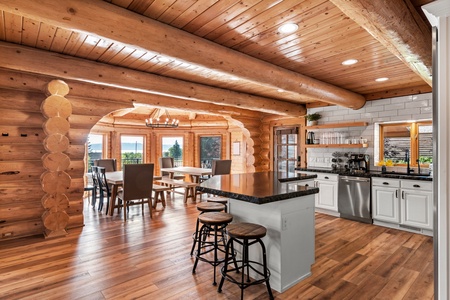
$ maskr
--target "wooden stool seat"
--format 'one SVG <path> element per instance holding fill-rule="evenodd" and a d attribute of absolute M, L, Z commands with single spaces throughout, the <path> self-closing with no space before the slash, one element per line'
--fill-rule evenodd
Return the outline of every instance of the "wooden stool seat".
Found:
<path fill-rule="evenodd" d="M 239 223 L 235 224 L 232 224 L 228 225 L 227 230 L 228 235 L 231 237 L 241 239 L 254 239 L 261 238 L 265 236 L 267 231 L 266 228 L 260 225 L 252 223 Z"/>
<path fill-rule="evenodd" d="M 219 203 L 224 204 L 228 204 L 228 198 L 222 197 L 209 197 L 205 199 L 208 202 Z"/>
<path fill-rule="evenodd" d="M 206 212 L 206 213 L 199 215 L 198 220 L 202 223 L 210 226 L 217 225 L 227 224 L 231 222 L 233 218 L 232 214 L 221 212 Z"/>
<path fill-rule="evenodd" d="M 197 204 L 197 210 L 203 212 L 219 212 L 225 210 L 225 205 L 220 203 L 204 202 L 200 202 L 202 203 Z"/>

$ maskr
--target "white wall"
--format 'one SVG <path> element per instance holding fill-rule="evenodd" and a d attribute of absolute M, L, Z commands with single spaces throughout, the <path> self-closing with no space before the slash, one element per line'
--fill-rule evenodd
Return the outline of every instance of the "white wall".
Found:
<path fill-rule="evenodd" d="M 368 126 L 360 127 L 345 127 L 341 128 L 313 130 L 315 134 L 315 138 L 321 138 L 321 133 L 335 131 L 348 133 L 348 137 L 363 138 L 368 140 L 369 148 L 308 148 L 308 167 L 324 167 L 331 168 L 331 163 L 332 153 L 337 151 L 342 152 L 347 152 L 369 154 L 371 161 L 371 170 L 376 170 L 381 168 L 374 166 L 374 123 L 393 121 L 420 120 L 432 119 L 432 94 L 428 93 L 409 96 L 391 98 L 380 100 L 368 101 L 363 108 L 356 110 L 334 106 L 308 109 L 308 114 L 318 112 L 323 116 L 318 122 L 321 124 L 355 122 L 363 121 L 368 123 Z"/>

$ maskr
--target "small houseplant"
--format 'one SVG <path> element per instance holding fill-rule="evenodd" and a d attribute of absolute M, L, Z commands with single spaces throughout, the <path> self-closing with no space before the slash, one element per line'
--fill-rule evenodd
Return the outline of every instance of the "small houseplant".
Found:
<path fill-rule="evenodd" d="M 318 121 L 321 117 L 322 116 L 318 113 L 312 113 L 314 114 L 309 114 L 304 117 L 306 118 L 308 122 L 308 126 L 315 125 L 317 125 Z"/>

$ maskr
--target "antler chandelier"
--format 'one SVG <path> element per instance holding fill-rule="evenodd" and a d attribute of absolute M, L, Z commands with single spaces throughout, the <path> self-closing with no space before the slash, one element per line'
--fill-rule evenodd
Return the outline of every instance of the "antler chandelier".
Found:
<path fill-rule="evenodd" d="M 147 128 L 148 127 L 155 128 L 174 128 L 178 127 L 179 121 L 179 120 L 171 118 L 169 113 L 168 112 L 166 108 L 164 111 L 164 116 L 162 113 L 161 109 L 157 108 L 149 115 L 149 119 L 145 119 Z"/>

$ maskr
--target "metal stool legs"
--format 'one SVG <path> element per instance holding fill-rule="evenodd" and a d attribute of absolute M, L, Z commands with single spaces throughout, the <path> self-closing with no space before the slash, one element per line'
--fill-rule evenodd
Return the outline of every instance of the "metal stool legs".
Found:
<path fill-rule="evenodd" d="M 241 299 L 243 299 L 244 289 L 252 285 L 260 284 L 265 282 L 270 299 L 274 299 L 271 289 L 269 280 L 270 278 L 270 272 L 267 266 L 266 249 L 264 244 L 261 239 L 258 238 L 249 243 L 249 239 L 243 239 L 242 242 L 232 237 L 231 237 L 226 245 L 225 263 L 221 270 L 222 277 L 218 288 L 218 292 L 221 293 L 225 279 L 239 286 L 241 290 Z M 228 269 L 228 256 L 230 249 L 234 252 L 234 241 L 242 246 L 242 259 L 234 262 L 242 264 L 238 267 Z M 249 246 L 259 242 L 262 250 L 263 263 L 249 260 Z M 251 281 L 249 273 L 250 273 L 250 269 L 254 272 L 263 278 Z M 240 281 L 237 280 L 237 276 L 231 276 L 230 273 L 234 271 L 237 273 L 241 273 Z M 254 267 L 254 265 L 262 266 L 263 272 L 261 272 Z"/>

